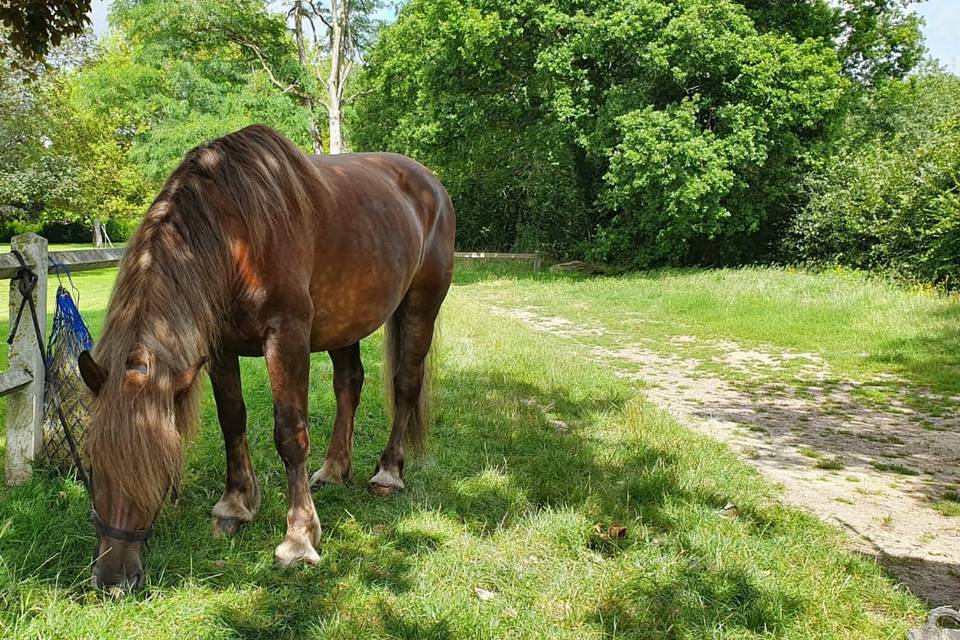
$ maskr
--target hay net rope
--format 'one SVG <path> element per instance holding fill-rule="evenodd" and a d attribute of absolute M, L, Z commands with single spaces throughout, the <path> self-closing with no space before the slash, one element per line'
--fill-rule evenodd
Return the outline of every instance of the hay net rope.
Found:
<path fill-rule="evenodd" d="M 78 358 L 80 352 L 93 349 L 93 342 L 89 331 L 69 291 L 60 284 L 56 296 L 56 306 L 52 328 L 47 344 L 48 373 L 44 391 L 44 417 L 42 451 L 43 457 L 49 465 L 66 473 L 76 466 L 63 429 L 70 429 L 82 456 L 89 422 L 89 406 L 90 396 L 79 373 Z M 61 426 L 58 406 L 66 424 Z"/>

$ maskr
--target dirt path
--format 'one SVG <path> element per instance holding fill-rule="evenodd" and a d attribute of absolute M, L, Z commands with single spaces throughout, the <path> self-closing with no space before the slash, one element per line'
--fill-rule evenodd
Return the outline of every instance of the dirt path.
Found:
<path fill-rule="evenodd" d="M 960 517 L 947 517 L 933 508 L 936 503 L 960 509 L 960 419 L 913 411 L 900 398 L 924 392 L 892 377 L 866 381 L 841 380 L 817 354 L 746 350 L 730 341 L 703 341 L 695 336 L 677 335 L 658 342 L 624 343 L 629 337 L 555 316 L 542 315 L 535 309 L 491 307 L 492 314 L 521 321 L 536 330 L 578 341 L 618 375 L 641 383 L 647 396 L 693 428 L 727 444 L 771 480 L 783 486 L 786 502 L 809 510 L 849 531 L 854 548 L 877 558 L 913 592 L 934 605 L 960 603 Z M 899 388 L 899 396 L 883 402 L 861 402 L 857 397 L 877 383 Z"/>

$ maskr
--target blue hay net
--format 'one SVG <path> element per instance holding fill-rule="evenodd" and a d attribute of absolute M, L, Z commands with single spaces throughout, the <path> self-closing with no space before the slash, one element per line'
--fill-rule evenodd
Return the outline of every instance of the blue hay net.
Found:
<path fill-rule="evenodd" d="M 89 421 L 89 394 L 81 378 L 78 365 L 78 357 L 81 351 L 93 349 L 93 341 L 89 331 L 70 292 L 61 285 L 56 293 L 56 305 L 51 333 L 47 342 L 47 352 L 45 356 L 49 365 L 49 375 L 45 383 L 44 404 L 43 457 L 52 466 L 62 471 L 68 471 L 75 466 L 57 411 L 58 406 L 82 453 Z"/>

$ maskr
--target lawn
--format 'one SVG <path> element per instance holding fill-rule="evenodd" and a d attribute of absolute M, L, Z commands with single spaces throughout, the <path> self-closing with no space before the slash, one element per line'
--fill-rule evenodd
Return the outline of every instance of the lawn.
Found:
<path fill-rule="evenodd" d="M 735 341 L 742 347 L 813 353 L 823 358 L 838 376 L 862 380 L 887 377 L 886 391 L 900 390 L 904 381 L 915 389 L 941 395 L 946 402 L 960 401 L 960 295 L 946 295 L 924 286 L 907 287 L 885 279 L 839 268 L 818 272 L 786 268 L 750 268 L 702 270 L 661 270 L 615 277 L 597 278 L 566 274 L 545 274 L 533 280 L 512 278 L 501 268 L 490 266 L 505 277 L 478 280 L 475 295 L 483 301 L 502 306 L 515 306 L 568 318 L 581 325 L 603 327 L 610 338 L 593 340 L 594 345 L 613 344 L 624 335 L 635 341 L 653 340 L 665 342 L 691 333 L 701 339 L 686 348 L 690 354 L 709 359 L 709 341 Z M 682 357 L 681 339 L 671 344 L 671 350 Z M 924 401 L 921 395 L 911 398 L 918 403 Z"/>
<path fill-rule="evenodd" d="M 271 567 L 272 551 L 283 535 L 286 503 L 283 468 L 273 448 L 271 406 L 264 365 L 254 358 L 243 362 L 251 448 L 265 497 L 257 519 L 232 540 L 210 537 L 210 509 L 223 488 L 223 451 L 207 382 L 203 430 L 191 450 L 183 496 L 163 511 L 146 557 L 149 579 L 144 594 L 115 601 L 88 589 L 89 565 L 94 540 L 81 485 L 41 471 L 29 485 L 0 490 L 0 636 L 20 638 L 86 637 L 287 638 L 900 638 L 921 620 L 923 605 L 901 589 L 875 564 L 846 552 L 840 532 L 778 502 L 778 491 L 721 445 L 693 434 L 647 401 L 635 386 L 586 356 L 587 347 L 491 313 L 491 304 L 535 307 L 636 332 L 684 332 L 684 322 L 714 336 L 818 352 L 841 370 L 861 373 L 894 371 L 945 393 L 958 383 L 940 369 L 956 351 L 958 301 L 852 275 L 764 269 L 649 273 L 615 278 L 539 275 L 496 269 L 461 269 L 444 310 L 437 358 L 435 426 L 428 454 L 407 464 L 407 492 L 384 501 L 369 496 L 364 484 L 388 436 L 380 389 L 380 334 L 363 342 L 367 379 L 357 421 L 354 482 L 345 487 L 324 487 L 314 497 L 324 530 L 320 565 L 281 572 Z M 329 436 L 334 409 L 329 359 L 316 355 L 311 386 L 312 468 L 318 468 Z M 114 272 L 76 274 L 82 309 L 97 336 Z"/>

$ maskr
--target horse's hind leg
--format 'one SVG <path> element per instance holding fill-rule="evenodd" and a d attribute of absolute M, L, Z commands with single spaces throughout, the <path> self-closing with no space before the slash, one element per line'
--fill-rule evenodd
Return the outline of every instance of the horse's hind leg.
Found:
<path fill-rule="evenodd" d="M 385 338 L 388 364 L 392 359 L 393 369 L 392 385 L 394 414 L 391 434 L 369 485 L 372 492 L 380 496 L 392 495 L 404 488 L 403 475 L 405 444 L 421 447 L 428 428 L 424 394 L 425 363 L 433 338 L 435 321 L 447 286 L 411 290 L 389 321 Z"/>
<path fill-rule="evenodd" d="M 246 411 L 242 393 L 239 366 L 239 358 L 235 355 L 219 354 L 211 363 L 210 374 L 219 420 L 223 434 L 226 456 L 226 484 L 224 493 L 213 509 L 215 534 L 234 534 L 242 524 L 252 521 L 260 505 L 260 490 L 252 468 L 246 432 Z"/>
<path fill-rule="evenodd" d="M 359 342 L 350 346 L 329 352 L 333 365 L 333 383 L 337 405 L 335 422 L 330 442 L 322 468 L 313 475 L 310 481 L 312 488 L 325 483 L 341 484 L 348 479 L 351 471 L 354 424 L 355 415 L 360 399 L 364 376 L 364 371 L 360 356 L 360 346 Z"/>

